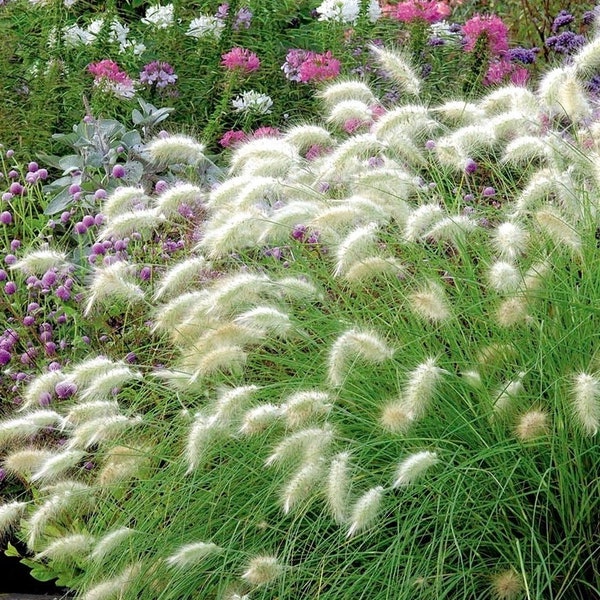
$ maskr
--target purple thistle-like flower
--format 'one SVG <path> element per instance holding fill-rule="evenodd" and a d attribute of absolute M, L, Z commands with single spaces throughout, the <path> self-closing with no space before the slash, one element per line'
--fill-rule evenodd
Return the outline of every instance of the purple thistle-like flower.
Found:
<path fill-rule="evenodd" d="M 238 10 L 235 21 L 233 25 L 233 29 L 237 31 L 242 28 L 248 29 L 250 27 L 253 15 L 252 11 L 247 7 L 243 7 Z"/>
<path fill-rule="evenodd" d="M 112 176 L 115 178 L 119 179 L 124 177 L 126 173 L 125 169 L 123 165 L 117 164 L 113 166 L 112 171 Z"/>
<path fill-rule="evenodd" d="M 12 214 L 8 211 L 3 211 L 0 215 L 0 223 L 5 224 L 3 225 L 8 225 L 12 223 Z"/>
<path fill-rule="evenodd" d="M 553 33 L 556 33 L 560 28 L 565 26 L 571 23 L 574 19 L 573 15 L 566 10 L 562 9 L 555 18 L 552 25 L 551 29 Z"/>
<path fill-rule="evenodd" d="M 585 25 L 591 25 L 596 19 L 598 15 L 598 13 L 594 10 L 585 11 L 582 17 L 582 23 Z"/>
<path fill-rule="evenodd" d="M 482 192 L 483 196 L 488 197 L 494 196 L 496 193 L 496 191 L 494 187 L 488 186 L 489 187 L 485 187 Z"/>
<path fill-rule="evenodd" d="M 585 37 L 570 31 L 565 31 L 557 35 L 547 38 L 545 44 L 550 50 L 563 54 L 570 54 L 582 47 L 585 43 Z"/>
<path fill-rule="evenodd" d="M 9 363 L 11 359 L 11 355 L 9 351 L 3 348 L 0 348 L 0 366 L 4 366 Z"/>

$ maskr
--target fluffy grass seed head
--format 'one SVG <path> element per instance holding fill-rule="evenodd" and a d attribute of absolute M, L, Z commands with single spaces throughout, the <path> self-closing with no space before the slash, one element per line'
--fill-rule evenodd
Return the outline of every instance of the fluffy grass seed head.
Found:
<path fill-rule="evenodd" d="M 376 364 L 381 363 L 393 356 L 394 352 L 386 343 L 373 333 L 351 329 L 341 334 L 335 341 L 330 350 L 328 360 L 328 378 L 331 385 L 338 387 L 343 383 L 349 362 L 357 359 Z"/>
<path fill-rule="evenodd" d="M 346 100 L 353 100 L 362 102 L 368 105 L 375 103 L 376 99 L 371 89 L 366 83 L 355 80 L 348 80 L 344 81 L 336 81 L 327 85 L 318 95 L 323 101 L 327 108 L 331 108 L 340 102 Z"/>
<path fill-rule="evenodd" d="M 229 424 L 223 420 L 215 416 L 198 415 L 191 427 L 188 435 L 184 455 L 185 461 L 187 464 L 186 474 L 190 474 L 196 469 L 204 463 L 210 453 L 218 443 L 228 439 L 230 432 Z"/>
<path fill-rule="evenodd" d="M 239 431 L 244 435 L 255 435 L 264 431 L 280 419 L 282 415 L 282 410 L 280 406 L 269 403 L 266 403 L 248 410 L 242 418 L 242 424 Z"/>
<path fill-rule="evenodd" d="M 423 319 L 432 323 L 442 323 L 448 320 L 451 316 L 450 306 L 445 293 L 444 289 L 441 284 L 430 280 L 422 289 L 409 294 L 410 306 L 414 313 Z"/>
<path fill-rule="evenodd" d="M 188 569 L 196 566 L 208 558 L 218 553 L 222 550 L 219 546 L 211 542 L 194 542 L 182 546 L 174 553 L 165 559 L 165 563 L 171 568 L 178 569 Z"/>
<path fill-rule="evenodd" d="M 508 221 L 499 225 L 496 229 L 492 238 L 492 243 L 495 249 L 499 254 L 501 258 L 509 260 L 514 260 L 527 250 L 529 239 L 529 234 L 526 229 L 513 222 Z"/>
<path fill-rule="evenodd" d="M 488 280 L 491 288 L 496 291 L 502 293 L 507 293 L 515 291 L 522 283 L 522 278 L 521 274 L 515 265 L 509 261 L 498 260 L 491 265 L 488 274 Z"/>
<path fill-rule="evenodd" d="M 248 563 L 241 577 L 249 584 L 257 587 L 269 584 L 278 578 L 283 573 L 283 568 L 276 556 L 260 555 L 251 559 Z"/>
<path fill-rule="evenodd" d="M 523 379 L 525 375 L 525 372 L 520 372 L 516 378 L 507 382 L 498 389 L 495 395 L 495 399 L 493 405 L 494 417 L 501 417 L 513 410 L 517 398 L 523 394 L 524 390 Z"/>
<path fill-rule="evenodd" d="M 156 206 L 157 212 L 165 217 L 170 218 L 179 217 L 179 210 L 183 205 L 195 206 L 203 201 L 205 196 L 199 187 L 188 183 L 179 183 L 164 191 L 156 200 Z"/>
<path fill-rule="evenodd" d="M 496 574 L 491 577 L 491 595 L 494 600 L 518 600 L 522 597 L 523 587 L 523 581 L 522 576 L 512 569 L 509 569 Z"/>
<path fill-rule="evenodd" d="M 396 470 L 394 479 L 393 488 L 404 487 L 412 484 L 421 477 L 431 467 L 439 462 L 437 453 L 429 451 L 421 451 L 412 454 L 400 462 Z"/>
<path fill-rule="evenodd" d="M 204 273 L 209 273 L 212 268 L 212 263 L 202 256 L 187 259 L 176 264 L 169 269 L 160 280 L 154 295 L 154 300 L 162 300 L 178 296 L 183 292 L 188 291 L 201 276 Z"/>
<path fill-rule="evenodd" d="M 418 419 L 423 415 L 432 399 L 435 389 L 439 382 L 443 374 L 447 374 L 447 371 L 437 366 L 435 358 L 429 358 L 410 372 L 402 393 L 402 401 L 413 419 Z"/>
<path fill-rule="evenodd" d="M 540 410 L 531 410 L 522 414 L 518 419 L 514 429 L 515 436 L 522 442 L 526 442 L 546 436 L 549 431 L 549 417 L 547 412 Z"/>
<path fill-rule="evenodd" d="M 370 489 L 357 499 L 351 509 L 349 520 L 350 525 L 347 532 L 347 537 L 349 538 L 373 526 L 374 522 L 378 516 L 384 495 L 384 488 L 381 486 L 377 486 Z"/>
<path fill-rule="evenodd" d="M 311 146 L 316 145 L 324 147 L 329 147 L 334 143 L 330 132 L 326 129 L 317 125 L 307 124 L 302 124 L 289 129 L 283 137 L 284 141 L 293 145 L 301 152 L 308 150 Z"/>
<path fill-rule="evenodd" d="M 71 437 L 67 443 L 66 448 L 71 449 L 78 448 L 87 449 L 97 444 L 102 444 L 114 439 L 130 428 L 138 426 L 143 422 L 141 416 L 131 417 L 119 414 L 111 416 L 105 416 L 86 421 L 75 428 L 72 433 Z"/>
<path fill-rule="evenodd" d="M 496 322 L 502 327 L 509 328 L 524 324 L 530 319 L 529 309 L 529 305 L 526 298 L 521 296 L 504 299 L 499 305 L 496 311 Z"/>
<path fill-rule="evenodd" d="M 383 407 L 379 421 L 382 427 L 387 431 L 394 434 L 405 434 L 415 419 L 413 412 L 410 406 L 402 400 L 396 400 L 387 403 Z"/>
<path fill-rule="evenodd" d="M 150 450 L 144 447 L 126 446 L 113 446 L 107 453 L 103 464 L 98 474 L 97 483 L 107 489 L 111 486 L 116 485 L 128 480 L 144 477 L 143 476 L 150 461 Z"/>
<path fill-rule="evenodd" d="M 383 69 L 393 81 L 399 84 L 404 92 L 415 96 L 419 95 L 421 84 L 420 78 L 417 76 L 415 71 L 404 56 L 399 52 L 379 48 L 373 44 L 368 47 L 380 64 Z"/>
<path fill-rule="evenodd" d="M 373 253 L 375 249 L 376 235 L 378 228 L 378 224 L 373 222 L 364 226 L 356 228 L 345 237 L 338 246 L 336 250 L 336 264 L 334 270 L 334 276 L 339 277 L 343 275 L 347 272 L 349 266 Z"/>
<path fill-rule="evenodd" d="M 580 427 L 584 434 L 591 437 L 596 435 L 600 426 L 600 379 L 597 375 L 581 372 L 575 376 L 571 392 L 573 412 L 575 418 L 576 424 Z"/>
<path fill-rule="evenodd" d="M 94 562 L 99 563 L 107 557 L 136 531 L 128 527 L 122 527 L 109 532 L 96 541 L 89 557 Z"/>
<path fill-rule="evenodd" d="M 97 239 L 101 241 L 112 238 L 117 239 L 122 239 L 130 236 L 135 233 L 140 233 L 146 240 L 152 232 L 156 230 L 166 218 L 154 208 L 124 212 L 114 217 L 108 219 L 105 225 L 99 233 Z"/>
<path fill-rule="evenodd" d="M 555 244 L 566 247 L 576 254 L 581 253 L 582 241 L 574 226 L 566 221 L 564 217 L 558 213 L 555 209 L 549 208 L 537 210 L 535 216 L 536 221 L 542 230 Z"/>
<path fill-rule="evenodd" d="M 99 401 L 104 400 L 112 394 L 115 389 L 119 389 L 125 384 L 134 380 L 141 380 L 143 377 L 141 373 L 126 366 L 119 366 L 117 365 L 100 375 L 88 384 L 81 392 L 80 396 L 83 401 Z"/>
<path fill-rule="evenodd" d="M 139 563 L 134 564 L 126 567 L 116 576 L 101 582 L 90 588 L 82 595 L 82 600 L 107 600 L 111 599 L 124 598 L 127 591 L 135 578 L 139 575 L 141 568 Z"/>
<path fill-rule="evenodd" d="M 26 502 L 16 501 L 0 504 L 0 540 L 7 535 L 10 534 L 17 525 L 23 516 L 28 505 Z"/>
<path fill-rule="evenodd" d="M 332 405 L 329 394 L 316 390 L 307 390 L 294 393 L 286 399 L 280 408 L 282 414 L 288 427 L 292 429 L 302 426 L 313 419 L 318 418 L 326 417 L 332 409 Z"/>
<path fill-rule="evenodd" d="M 397 277 L 405 272 L 406 268 L 399 260 L 393 257 L 375 256 L 369 256 L 351 263 L 348 267 L 342 278 L 351 286 L 363 286 L 369 282 L 376 279 L 390 277 Z"/>
<path fill-rule="evenodd" d="M 43 393 L 48 393 L 53 394 L 56 385 L 64 379 L 64 374 L 59 370 L 55 371 L 49 371 L 37 376 L 28 383 L 22 395 L 23 399 L 20 410 L 27 410 L 33 407 L 39 406 L 39 399 Z"/>
<path fill-rule="evenodd" d="M 241 145 L 236 148 L 233 153 L 230 160 L 230 174 L 234 174 L 260 175 L 260 173 L 253 173 L 251 168 L 253 164 L 260 163 L 263 161 L 268 161 L 278 166 L 277 171 L 273 176 L 285 175 L 285 173 L 300 161 L 300 156 L 296 147 L 292 144 L 279 139 L 275 143 L 273 139 L 265 138 L 257 138 Z"/>
<path fill-rule="evenodd" d="M 12 270 L 17 270 L 29 275 L 41 275 L 51 269 L 55 269 L 60 271 L 66 269 L 69 265 L 66 253 L 46 248 L 37 250 L 30 250 L 20 259 L 9 267 Z"/>
<path fill-rule="evenodd" d="M 571 63 L 575 70 L 576 75 L 583 80 L 588 79 L 596 73 L 600 67 L 600 36 L 596 35 L 576 53 L 571 58 Z"/>
<path fill-rule="evenodd" d="M 260 337 L 270 335 L 278 338 L 285 339 L 293 328 L 293 324 L 288 315 L 279 309 L 269 306 L 258 306 L 242 313 L 235 317 L 234 322 L 247 328 L 251 331 L 255 331 Z"/>
<path fill-rule="evenodd" d="M 352 99 L 338 101 L 338 102 L 332 105 L 327 115 L 327 122 L 342 127 L 348 120 L 355 120 L 359 122 L 369 123 L 372 119 L 372 111 L 368 105 L 363 101 Z"/>
<path fill-rule="evenodd" d="M 434 114 L 439 115 L 441 119 L 455 126 L 462 126 L 483 121 L 486 117 L 485 111 L 476 104 L 460 100 L 452 100 L 431 109 Z"/>
<path fill-rule="evenodd" d="M 322 458 L 327 448 L 333 440 L 334 436 L 334 430 L 328 425 L 318 428 L 308 428 L 300 430 L 290 434 L 277 444 L 271 454 L 265 462 L 265 466 L 269 466 L 293 459 L 299 459 L 300 462 L 315 462 Z"/>
<path fill-rule="evenodd" d="M 102 213 L 110 220 L 115 218 L 124 213 L 132 211 L 135 206 L 145 206 L 150 202 L 150 198 L 145 193 L 142 187 L 121 186 L 112 192 L 104 202 L 102 206 Z"/>
<path fill-rule="evenodd" d="M 41 468 L 45 461 L 55 455 L 49 450 L 45 450 L 34 448 L 26 448 L 11 453 L 5 456 L 2 465 L 6 473 L 28 480 L 32 473 Z"/>
<path fill-rule="evenodd" d="M 152 163 L 165 166 L 176 164 L 186 164 L 193 165 L 197 164 L 205 159 L 204 150 L 205 146 L 188 136 L 179 134 L 161 138 L 156 138 L 145 147 Z"/>
<path fill-rule="evenodd" d="M 351 487 L 350 452 L 342 452 L 335 455 L 331 461 L 326 479 L 325 493 L 327 506 L 331 512 L 334 519 L 338 524 L 344 523 L 348 516 Z"/>
<path fill-rule="evenodd" d="M 541 161 L 546 162 L 549 157 L 549 151 L 547 143 L 542 138 L 532 135 L 522 135 L 512 140 L 506 145 L 502 159 L 503 163 L 515 166 L 525 166 L 534 161 Z"/>
<path fill-rule="evenodd" d="M 140 286 L 134 283 L 132 272 L 134 266 L 124 261 L 119 261 L 107 266 L 95 269 L 92 282 L 89 287 L 89 297 L 84 311 L 84 315 L 88 316 L 93 307 L 109 299 L 111 300 L 118 299 L 131 303 L 139 302 L 144 297 L 144 293 Z"/>
<path fill-rule="evenodd" d="M 252 394 L 259 390 L 259 387 L 255 385 L 249 385 L 245 386 L 240 386 L 232 388 L 224 388 L 220 390 L 219 396 L 216 402 L 214 416 L 224 423 L 232 419 L 238 419 L 240 414 L 245 408 L 245 406 Z"/>
<path fill-rule="evenodd" d="M 423 204 L 407 215 L 405 228 L 403 234 L 404 239 L 409 242 L 415 242 L 421 239 L 422 235 L 427 231 L 433 227 L 435 223 L 443 219 L 445 214 L 442 208 L 437 204 Z"/>
<path fill-rule="evenodd" d="M 325 464 L 323 459 L 311 460 L 301 465 L 300 468 L 285 485 L 282 491 L 282 495 L 283 513 L 288 514 L 298 505 L 308 500 L 317 484 L 321 482 L 324 476 L 324 468 Z"/>
<path fill-rule="evenodd" d="M 65 428 L 75 427 L 86 421 L 104 417 L 108 417 L 116 415 L 120 413 L 120 408 L 117 402 L 113 400 L 97 400 L 88 402 L 82 402 L 72 406 L 64 419 Z"/>
<path fill-rule="evenodd" d="M 103 355 L 91 358 L 87 359 L 74 365 L 70 371 L 69 378 L 73 381 L 80 387 L 85 387 L 95 380 L 99 376 L 101 376 L 120 364 Z"/>
<path fill-rule="evenodd" d="M 31 481 L 46 481 L 54 479 L 61 476 L 64 472 L 77 466 L 86 454 L 86 451 L 76 450 L 67 450 L 56 454 L 54 454 L 46 459 L 32 474 Z"/>
<path fill-rule="evenodd" d="M 62 562 L 75 559 L 87 555 L 94 543 L 94 537 L 88 534 L 70 534 L 62 537 L 54 541 L 35 556 L 35 560 L 45 559 L 49 559 Z"/>

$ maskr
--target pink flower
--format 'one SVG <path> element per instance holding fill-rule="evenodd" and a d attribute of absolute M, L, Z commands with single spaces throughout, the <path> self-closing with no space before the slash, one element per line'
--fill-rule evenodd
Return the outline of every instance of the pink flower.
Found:
<path fill-rule="evenodd" d="M 87 69 L 94 77 L 94 85 L 102 87 L 119 97 L 126 98 L 134 97 L 135 91 L 133 80 L 129 77 L 125 71 L 121 70 L 117 63 L 109 59 L 105 59 L 98 62 L 89 64 Z"/>
<path fill-rule="evenodd" d="M 244 131 L 240 130 L 230 130 L 223 135 L 219 141 L 220 145 L 225 148 L 230 147 L 234 147 L 246 139 L 246 135 Z"/>
<path fill-rule="evenodd" d="M 257 55 L 249 50 L 241 47 L 235 47 L 228 52 L 222 55 L 221 65 L 225 67 L 229 70 L 237 70 L 248 73 L 258 70 L 260 66 L 260 61 Z"/>
<path fill-rule="evenodd" d="M 462 30 L 465 37 L 465 43 L 464 47 L 466 51 L 472 51 L 474 48 L 478 39 L 483 35 L 487 36 L 490 51 L 496 56 L 508 50 L 508 28 L 499 17 L 493 15 L 487 16 L 476 14 L 463 25 Z"/>
<path fill-rule="evenodd" d="M 275 127 L 265 126 L 257 128 L 253 133 L 251 137 L 255 139 L 257 138 L 272 137 L 278 137 L 281 133 L 279 129 Z"/>
<path fill-rule="evenodd" d="M 398 3 L 396 9 L 395 18 L 400 21 L 408 23 L 420 19 L 432 23 L 439 21 L 450 15 L 451 9 L 444 1 L 430 0 L 411 0 Z"/>
<path fill-rule="evenodd" d="M 333 57 L 331 51 L 328 51 L 323 54 L 309 53 L 309 55 L 299 67 L 299 78 L 301 82 L 314 82 L 332 79 L 339 75 L 341 62 Z"/>
<path fill-rule="evenodd" d="M 516 65 L 503 57 L 492 61 L 491 61 L 486 74 L 483 80 L 483 85 L 492 85 L 501 83 L 509 76 L 512 84 L 519 85 L 525 85 L 529 77 L 529 73 L 526 68 Z"/>

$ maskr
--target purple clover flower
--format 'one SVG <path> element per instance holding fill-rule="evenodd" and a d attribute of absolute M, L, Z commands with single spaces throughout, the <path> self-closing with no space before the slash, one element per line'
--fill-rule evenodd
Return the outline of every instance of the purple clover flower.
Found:
<path fill-rule="evenodd" d="M 152 61 L 144 66 L 140 74 L 140 82 L 150 87 L 154 87 L 158 89 L 163 89 L 170 85 L 174 85 L 179 77 L 174 72 L 173 68 L 168 62 Z"/>
<path fill-rule="evenodd" d="M 74 395 L 77 391 L 77 386 L 74 382 L 68 381 L 62 381 L 57 383 L 55 387 L 55 393 L 59 399 L 65 399 L 69 398 Z"/>

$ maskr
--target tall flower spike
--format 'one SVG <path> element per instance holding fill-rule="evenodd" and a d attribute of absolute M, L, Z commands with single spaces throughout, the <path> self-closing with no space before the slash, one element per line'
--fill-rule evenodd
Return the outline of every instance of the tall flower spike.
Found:
<path fill-rule="evenodd" d="M 422 476 L 427 470 L 438 462 L 438 458 L 437 453 L 429 451 L 423 451 L 412 454 L 399 463 L 396 472 L 394 482 L 392 487 L 395 488 L 409 486 Z"/>
<path fill-rule="evenodd" d="M 384 487 L 378 486 L 369 490 L 359 497 L 352 508 L 349 520 L 350 524 L 347 534 L 348 538 L 372 526 L 378 515 L 384 495 Z"/>
<path fill-rule="evenodd" d="M 389 348 L 385 342 L 372 333 L 351 329 L 340 335 L 334 343 L 329 353 L 328 364 L 329 364 L 328 375 L 329 382 L 336 387 L 342 385 L 350 361 L 359 358 L 369 363 L 380 363 L 392 357 L 394 353 L 393 349 Z"/>
<path fill-rule="evenodd" d="M 406 93 L 417 96 L 419 94 L 421 83 L 419 78 L 407 61 L 400 53 L 388 50 L 381 49 L 374 45 L 370 45 L 369 48 L 373 53 L 382 67 L 394 81 L 400 85 Z"/>
<path fill-rule="evenodd" d="M 573 409 L 574 416 L 578 426 L 580 427 L 584 434 L 591 437 L 596 435 L 600 426 L 600 377 L 582 372 L 575 376 L 572 389 Z"/>

